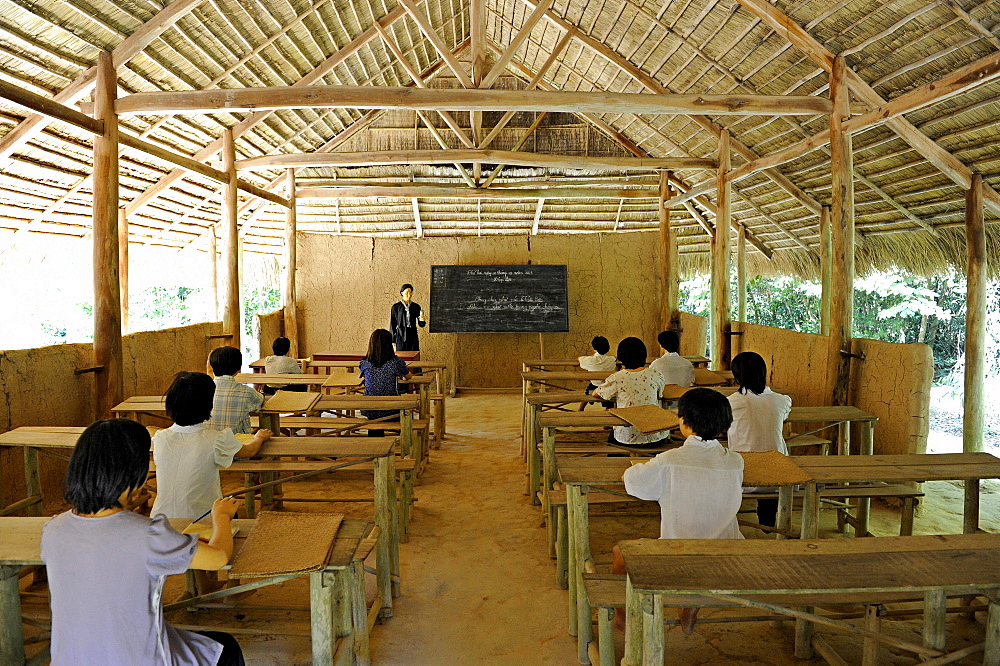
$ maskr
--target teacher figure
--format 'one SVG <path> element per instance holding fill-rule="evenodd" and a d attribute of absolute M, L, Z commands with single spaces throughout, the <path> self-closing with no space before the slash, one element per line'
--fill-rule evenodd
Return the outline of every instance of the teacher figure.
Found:
<path fill-rule="evenodd" d="M 400 300 L 393 304 L 391 311 L 390 331 L 397 351 L 419 351 L 419 343 L 417 326 L 423 327 L 427 324 L 419 304 L 412 302 L 413 286 L 407 282 L 400 287 Z"/>

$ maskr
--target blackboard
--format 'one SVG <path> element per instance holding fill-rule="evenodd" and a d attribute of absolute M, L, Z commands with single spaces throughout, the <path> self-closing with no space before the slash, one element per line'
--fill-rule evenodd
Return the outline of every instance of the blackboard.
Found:
<path fill-rule="evenodd" d="M 430 317 L 429 324 L 431 332 L 568 332 L 567 266 L 563 265 L 433 265 L 431 269 Z"/>

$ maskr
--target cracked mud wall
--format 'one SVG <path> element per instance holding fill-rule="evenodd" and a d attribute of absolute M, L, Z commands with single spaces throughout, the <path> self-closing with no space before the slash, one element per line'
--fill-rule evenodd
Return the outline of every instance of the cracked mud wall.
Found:
<path fill-rule="evenodd" d="M 707 352 L 708 322 L 706 317 L 688 313 L 681 311 L 680 316 L 680 345 L 679 354 L 685 356 L 705 356 Z"/>
<path fill-rule="evenodd" d="M 258 359 L 263 358 L 272 354 L 271 346 L 275 338 L 280 337 L 284 335 L 284 314 L 283 310 L 279 310 L 269 313 L 255 315 L 258 329 L 259 353 Z M 257 359 L 244 359 L 245 365 Z"/>
<path fill-rule="evenodd" d="M 926 452 L 929 418 L 930 391 L 933 378 L 933 356 L 930 346 L 921 343 L 903 344 L 855 338 L 852 342 L 852 354 L 864 355 L 864 360 L 852 359 L 850 395 L 852 404 L 878 417 L 875 429 L 874 453 L 879 454 L 906 454 Z"/>
<path fill-rule="evenodd" d="M 656 233 L 624 234 L 520 237 L 392 239 L 373 239 L 299 233 L 297 287 L 301 317 L 300 336 L 303 356 L 322 350 L 363 351 L 373 328 L 388 326 L 388 312 L 403 282 L 415 285 L 414 300 L 422 305 L 429 317 L 430 266 L 437 264 L 567 264 L 571 332 L 544 334 L 546 358 L 570 358 L 588 353 L 591 337 L 604 334 L 615 347 L 621 338 L 632 335 L 642 338 L 653 355 L 657 352 L 658 312 Z M 426 359 L 443 360 L 458 370 L 457 385 L 468 387 L 519 387 L 520 360 L 539 355 L 538 333 L 473 334 L 430 333 L 421 328 L 421 352 Z M 704 319 L 689 314 L 683 321 L 697 334 L 683 337 L 682 343 L 704 351 Z"/>
<path fill-rule="evenodd" d="M 798 332 L 784 329 L 753 324 L 733 323 L 734 330 L 742 330 L 744 334 L 734 337 L 733 356 L 743 351 L 758 352 L 765 360 L 768 367 L 768 383 L 775 391 L 791 394 L 795 406 L 816 406 L 829 404 L 832 387 L 827 366 L 828 348 L 828 337 L 816 334 Z"/>

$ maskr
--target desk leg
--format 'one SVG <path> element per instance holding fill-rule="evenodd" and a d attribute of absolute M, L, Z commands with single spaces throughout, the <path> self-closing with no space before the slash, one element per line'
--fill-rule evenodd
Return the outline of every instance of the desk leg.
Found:
<path fill-rule="evenodd" d="M 643 617 L 639 595 L 632 586 L 631 579 L 627 576 L 626 583 L 626 628 L 624 657 L 622 661 L 622 666 L 640 666 L 643 659 Z"/>
<path fill-rule="evenodd" d="M 527 491 L 529 498 L 529 502 L 533 505 L 538 505 L 539 501 L 536 494 L 541 485 L 539 480 L 542 476 L 542 466 L 544 463 L 544 458 L 538 451 L 537 441 L 532 437 L 526 436 L 525 443 L 528 448 L 526 458 L 528 465 L 528 470 Z M 529 414 L 533 413 L 534 406 L 529 406 Z M 533 432 L 533 425 L 529 431 Z"/>
<path fill-rule="evenodd" d="M 23 449 L 26 491 L 27 497 L 42 497 L 38 451 L 36 448 L 28 446 Z M 43 516 L 43 504 L 41 500 L 27 507 L 28 516 Z"/>
<path fill-rule="evenodd" d="M 587 564 L 591 559 L 589 544 L 589 516 L 587 496 L 589 490 L 588 486 L 574 485 L 567 486 L 568 504 L 576 505 L 572 520 L 576 524 L 574 529 L 576 536 L 575 553 L 577 562 L 576 567 L 576 585 L 578 660 L 580 664 L 590 664 L 588 647 L 592 637 L 592 617 L 591 608 L 583 581 L 583 574 L 586 570 Z"/>
<path fill-rule="evenodd" d="M 546 517 L 546 526 L 550 557 L 557 555 L 556 551 L 557 531 L 551 506 L 549 494 L 552 490 L 556 475 L 555 462 L 555 428 L 545 428 L 543 438 L 543 449 L 541 455 L 541 488 L 543 496 L 542 502 Z M 537 479 L 532 484 L 537 488 Z"/>
<path fill-rule="evenodd" d="M 353 560 L 348 570 L 349 578 L 348 584 L 351 590 L 351 610 L 353 629 L 353 645 L 354 661 L 357 666 L 369 666 L 370 662 L 369 649 L 369 637 L 367 621 L 367 611 L 365 594 L 363 562 L 359 560 Z"/>
<path fill-rule="evenodd" d="M 525 461 L 530 462 L 533 451 L 532 447 L 538 443 L 535 437 L 535 432 L 538 413 L 538 406 L 525 403 L 522 408 L 524 413 L 523 420 L 522 449 Z"/>
<path fill-rule="evenodd" d="M 946 608 L 947 598 L 944 590 L 931 590 L 924 593 L 923 636 L 923 646 L 930 648 L 944 651 L 946 643 L 946 633 L 945 629 L 946 617 Z"/>
<path fill-rule="evenodd" d="M 850 429 L 851 425 L 849 421 L 845 421 L 840 423 L 838 431 L 837 451 L 838 455 L 850 455 Z"/>
<path fill-rule="evenodd" d="M 800 534 L 802 539 L 814 539 L 818 537 L 819 508 L 818 495 L 818 488 L 816 482 L 810 482 L 805 485 L 805 491 L 803 504 L 801 532 Z"/>
<path fill-rule="evenodd" d="M 401 452 L 403 457 L 412 458 L 416 461 L 414 469 L 414 478 L 418 479 L 420 475 L 420 471 L 422 464 L 422 457 L 419 450 L 414 451 L 413 410 L 400 410 L 401 432 Z"/>
<path fill-rule="evenodd" d="M 855 536 L 865 537 L 869 531 L 870 512 L 871 498 L 858 498 L 857 521 L 858 525 L 855 529 Z M 874 454 L 874 422 L 868 421 L 861 422 L 860 454 L 870 456 Z"/>
<path fill-rule="evenodd" d="M 381 617 L 387 618 L 392 616 L 392 587 L 391 578 L 393 549 L 398 547 L 395 537 L 395 528 L 396 520 L 391 500 L 390 487 L 394 482 L 392 475 L 392 455 L 381 458 L 376 458 L 374 462 L 375 476 L 374 500 L 375 504 L 375 522 L 380 527 L 381 535 L 376 545 L 376 570 L 377 588 L 382 600 Z"/>
<path fill-rule="evenodd" d="M 964 518 L 963 531 L 968 534 L 975 533 L 979 530 L 980 493 L 980 482 L 977 478 L 965 482 Z"/>
<path fill-rule="evenodd" d="M 793 498 L 793 486 L 780 486 L 778 489 L 778 511 L 776 519 L 776 526 L 780 529 L 790 531 L 792 522 Z M 778 539 L 788 538 L 779 531 L 776 535 Z"/>
<path fill-rule="evenodd" d="M 812 639 L 814 632 L 814 626 L 813 622 L 802 619 L 796 619 L 795 632 L 795 649 L 794 654 L 797 659 L 811 659 L 813 655 Z M 802 607 L 798 609 L 808 613 L 814 613 L 814 607 Z"/>
<path fill-rule="evenodd" d="M 0 566 L 0 664 L 23 664 L 25 660 L 18 576 L 20 567 L 10 566 Z"/>
<path fill-rule="evenodd" d="M 642 594 L 640 600 L 642 616 L 643 645 L 642 666 L 662 666 L 664 662 L 664 625 L 662 596 L 654 594 Z"/>
<path fill-rule="evenodd" d="M 334 615 L 336 582 L 334 572 L 322 571 L 310 572 L 310 606 L 312 653 L 312 663 L 316 665 L 332 665 L 336 644 L 335 613 Z"/>
<path fill-rule="evenodd" d="M 983 662 L 984 666 L 1000 666 L 1000 603 L 993 601 L 989 603 L 988 617 L 986 631 L 984 657 Z M 995 595 L 997 590 L 993 590 Z"/>
<path fill-rule="evenodd" d="M 576 533 L 577 524 L 574 518 L 578 507 L 573 500 L 580 496 L 570 494 L 570 489 L 575 486 L 567 486 L 567 497 L 566 518 L 568 537 L 568 605 L 569 635 L 577 636 L 577 570 L 578 562 L 576 545 L 578 538 Z"/>

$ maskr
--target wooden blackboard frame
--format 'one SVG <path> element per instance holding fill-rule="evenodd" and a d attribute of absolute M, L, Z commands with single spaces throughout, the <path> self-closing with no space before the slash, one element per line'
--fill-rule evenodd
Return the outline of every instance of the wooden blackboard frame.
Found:
<path fill-rule="evenodd" d="M 569 332 L 568 284 L 567 265 L 539 264 L 520 265 L 431 265 L 430 332 L 473 333 L 544 333 Z"/>

